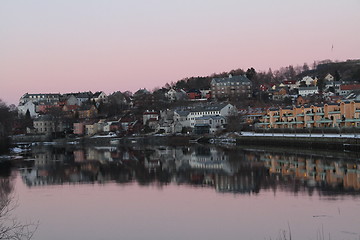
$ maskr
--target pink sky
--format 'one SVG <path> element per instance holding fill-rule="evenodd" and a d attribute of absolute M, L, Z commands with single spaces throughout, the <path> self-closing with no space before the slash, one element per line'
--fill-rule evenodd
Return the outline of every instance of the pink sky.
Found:
<path fill-rule="evenodd" d="M 26 92 L 33 93 L 92 91 L 103 90 L 108 94 L 117 91 L 134 91 L 144 87 L 150 90 L 170 82 L 193 76 L 202 76 L 233 69 L 253 67 L 257 70 L 277 69 L 289 65 L 301 65 L 305 62 L 310 64 L 315 60 L 329 59 L 334 60 L 358 59 L 360 55 L 360 34 L 358 30 L 360 21 L 360 4 L 359 0 L 295 1 L 276 0 L 272 1 L 253 1 L 229 0 L 221 1 L 199 0 L 150 1 L 82 0 L 73 1 L 67 0 L 27 0 L 1 0 L 0 5 L 0 98 L 9 103 L 18 103 L 18 99 Z"/>

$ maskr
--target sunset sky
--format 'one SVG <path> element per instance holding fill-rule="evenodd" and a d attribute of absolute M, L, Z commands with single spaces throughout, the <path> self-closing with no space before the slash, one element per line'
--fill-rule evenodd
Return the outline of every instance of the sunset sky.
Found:
<path fill-rule="evenodd" d="M 360 0 L 305 0 L 299 1 L 277 0 L 271 1 L 213 0 L 67 0 L 0 0 L 0 98 L 9 104 L 17 104 L 20 97 L 25 93 L 58 93 L 102 90 L 108 94 L 117 91 L 135 91 L 140 88 L 151 90 L 168 82 L 176 81 L 185 77 L 210 75 L 215 72 L 228 71 L 232 69 L 253 67 L 257 70 L 277 69 L 289 65 L 301 65 L 305 62 L 310 64 L 315 60 L 343 60 L 360 58 Z"/>

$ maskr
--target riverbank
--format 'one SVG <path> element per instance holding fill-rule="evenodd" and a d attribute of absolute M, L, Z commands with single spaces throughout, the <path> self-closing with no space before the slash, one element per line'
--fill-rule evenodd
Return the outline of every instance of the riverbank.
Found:
<path fill-rule="evenodd" d="M 171 136 L 161 135 L 147 135 L 131 136 L 119 138 L 114 136 L 98 136 L 88 137 L 66 138 L 52 140 L 44 136 L 28 136 L 24 135 L 18 136 L 14 136 L 11 138 L 14 145 L 21 143 L 50 144 L 57 144 L 61 145 L 70 144 L 95 145 L 151 145 L 168 145 L 177 146 L 195 144 L 199 143 L 204 144 L 210 143 L 218 145 L 227 144 L 242 146 L 256 145 L 261 146 L 266 146 L 308 149 L 326 149 L 346 151 L 360 151 L 360 135 L 354 134 L 295 134 L 265 133 L 244 132 L 240 133 L 228 133 L 217 137 L 209 135 L 204 136 L 184 135 Z"/>
<path fill-rule="evenodd" d="M 291 147 L 307 149 L 327 149 L 331 150 L 354 151 L 360 151 L 360 135 L 352 134 L 346 134 L 348 135 L 340 134 L 296 134 L 270 134 L 248 133 L 249 132 L 241 134 L 236 140 L 237 145 L 260 145 L 264 146 L 285 147 Z"/>

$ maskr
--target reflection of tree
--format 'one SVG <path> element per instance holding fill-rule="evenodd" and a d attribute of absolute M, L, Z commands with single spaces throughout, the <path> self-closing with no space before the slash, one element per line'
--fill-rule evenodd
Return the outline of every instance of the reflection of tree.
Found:
<path fill-rule="evenodd" d="M 14 198 L 12 193 L 13 189 L 13 182 L 14 178 L 10 176 L 11 177 L 4 177 L 0 176 L 0 239 L 13 240 L 27 239 L 31 239 L 37 227 L 37 224 L 30 223 L 24 224 L 14 217 L 12 215 L 13 210 L 18 206 L 14 202 Z"/>

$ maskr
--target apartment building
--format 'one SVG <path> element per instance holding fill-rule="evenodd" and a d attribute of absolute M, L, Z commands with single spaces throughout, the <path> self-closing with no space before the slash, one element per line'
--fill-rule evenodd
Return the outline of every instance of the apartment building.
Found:
<path fill-rule="evenodd" d="M 260 122 L 256 124 L 258 128 L 315 128 L 338 127 L 360 127 L 360 101 L 343 101 L 339 103 L 334 103 L 314 105 L 293 106 L 282 108 L 272 108 L 268 109 L 266 114 L 259 118 Z"/>
<path fill-rule="evenodd" d="M 211 90 L 212 98 L 226 98 L 233 97 L 250 98 L 252 95 L 252 83 L 245 75 L 237 76 L 232 76 L 231 74 L 226 78 L 213 78 L 211 82 Z"/>

